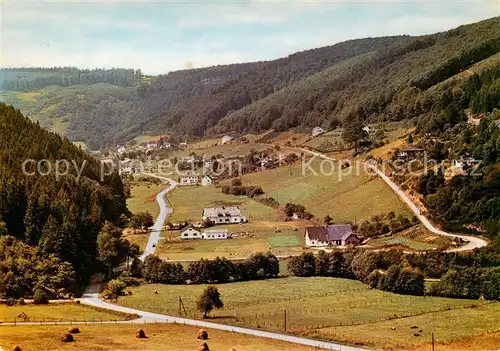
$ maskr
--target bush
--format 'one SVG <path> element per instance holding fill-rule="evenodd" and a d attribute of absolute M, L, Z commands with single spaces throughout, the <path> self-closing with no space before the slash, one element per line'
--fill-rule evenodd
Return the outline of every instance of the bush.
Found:
<path fill-rule="evenodd" d="M 16 345 L 12 350 L 13 351 L 22 351 L 21 347 Z"/>
<path fill-rule="evenodd" d="M 140 330 L 137 330 L 136 334 L 136 338 L 141 339 L 143 338 L 147 338 L 145 333 L 142 329 L 138 329 Z"/>
<path fill-rule="evenodd" d="M 61 339 L 62 342 L 73 342 L 75 341 L 73 335 L 68 333 L 65 334 L 64 333 Z"/>
<path fill-rule="evenodd" d="M 72 327 L 71 329 L 70 327 L 69 333 L 72 334 L 76 334 L 80 333 L 80 331 L 78 327 Z"/>
<path fill-rule="evenodd" d="M 208 332 L 204 329 L 200 329 L 198 333 L 197 339 L 206 340 L 208 339 Z"/>
<path fill-rule="evenodd" d="M 44 304 L 48 304 L 49 303 L 49 299 L 45 292 L 41 289 L 36 289 L 33 296 L 34 304 L 38 304 L 39 305 Z"/>
<path fill-rule="evenodd" d="M 17 304 L 22 306 L 25 305 L 26 305 L 25 300 L 22 298 L 20 298 L 17 302 Z"/>
<path fill-rule="evenodd" d="M 16 304 L 16 300 L 13 298 L 8 298 L 6 301 L 6 305 L 9 306 L 14 306 Z"/>

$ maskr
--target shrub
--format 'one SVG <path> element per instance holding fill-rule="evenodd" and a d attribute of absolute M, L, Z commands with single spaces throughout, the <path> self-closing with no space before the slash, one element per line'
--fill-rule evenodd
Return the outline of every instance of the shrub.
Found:
<path fill-rule="evenodd" d="M 17 302 L 17 304 L 23 306 L 21 305 L 26 305 L 25 300 L 22 298 L 20 298 Z"/>
<path fill-rule="evenodd" d="M 73 335 L 68 333 L 65 334 L 64 333 L 61 339 L 62 342 L 73 342 L 75 341 Z"/>
<path fill-rule="evenodd" d="M 137 330 L 136 334 L 136 338 L 141 339 L 143 338 L 147 338 L 145 333 L 142 329 L 138 329 L 140 330 Z"/>
<path fill-rule="evenodd" d="M 69 333 L 72 334 L 76 334 L 80 333 L 80 331 L 78 327 L 72 327 L 71 329 L 70 327 Z"/>
<path fill-rule="evenodd" d="M 43 304 L 47 304 L 49 303 L 49 299 L 45 292 L 41 289 L 36 289 L 33 296 L 34 304 L 39 304 L 37 305 Z"/>
<path fill-rule="evenodd" d="M 16 304 L 16 300 L 13 298 L 8 298 L 6 301 L 6 305 L 9 306 L 14 306 Z"/>
<path fill-rule="evenodd" d="M 198 333 L 197 339 L 206 340 L 208 339 L 208 332 L 204 329 L 200 329 Z"/>
<path fill-rule="evenodd" d="M 21 347 L 16 345 L 12 350 L 13 351 L 22 351 Z"/>

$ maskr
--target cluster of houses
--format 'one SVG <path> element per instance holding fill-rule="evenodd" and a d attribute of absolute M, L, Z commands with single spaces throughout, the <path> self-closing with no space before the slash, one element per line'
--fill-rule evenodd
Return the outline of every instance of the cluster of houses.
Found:
<path fill-rule="evenodd" d="M 214 181 L 213 177 L 207 174 L 201 176 L 193 173 L 184 173 L 186 174 L 181 174 L 179 178 L 179 185 L 198 185 L 207 186 L 212 185 Z"/>

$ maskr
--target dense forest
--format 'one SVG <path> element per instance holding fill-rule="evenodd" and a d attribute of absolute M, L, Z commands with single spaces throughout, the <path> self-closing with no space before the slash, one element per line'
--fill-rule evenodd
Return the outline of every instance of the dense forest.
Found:
<path fill-rule="evenodd" d="M 68 293 L 77 293 L 79 288 L 85 283 L 92 272 L 99 270 L 109 261 L 109 257 L 103 257 L 104 251 L 111 256 L 113 244 L 122 257 L 130 246 L 120 239 L 121 231 L 112 230 L 112 226 L 128 214 L 122 181 L 117 172 L 101 172 L 101 164 L 81 151 L 68 140 L 42 129 L 36 122 L 32 122 L 11 106 L 0 104 L 0 283 L 0 295 L 21 297 L 32 296 L 35 289 L 45 289 L 57 294 L 61 288 Z M 61 166 L 60 171 L 67 174 L 58 176 L 55 172 L 56 163 Z"/>
<path fill-rule="evenodd" d="M 50 85 L 57 85 L 66 87 L 75 85 L 84 84 L 109 83 L 119 85 L 129 86 L 142 79 L 142 74 L 140 70 L 116 68 L 117 69 L 105 69 L 81 70 L 74 67 L 55 67 L 51 68 L 4 68 L 0 69 L 0 76 L 1 90 L 22 91 L 27 91 L 45 88 Z"/>
<path fill-rule="evenodd" d="M 365 122 L 426 118 L 431 116 L 430 111 L 425 109 L 428 97 L 435 98 L 443 93 L 435 87 L 465 73 L 477 63 L 492 67 L 499 66 L 500 37 L 497 17 L 440 33 L 416 37 L 400 36 L 352 40 L 321 48 L 300 52 L 272 61 L 228 65 L 178 71 L 152 78 L 137 80 L 140 71 L 129 70 L 85 71 L 65 74 L 64 70 L 56 74 L 64 90 L 36 91 L 29 95 L 7 90 L 2 93 L 2 99 L 29 114 L 30 118 L 40 121 L 43 126 L 67 135 L 71 140 L 84 141 L 93 148 L 128 140 L 142 134 L 161 134 L 172 132 L 183 138 L 196 137 L 210 134 L 259 132 L 271 128 L 280 131 L 295 127 L 336 126 L 343 121 L 355 118 Z M 40 82 L 41 77 L 25 78 L 7 70 L 4 79 L 15 82 L 11 90 L 19 89 L 20 81 Z M 48 75 L 50 70 L 40 69 Z"/>

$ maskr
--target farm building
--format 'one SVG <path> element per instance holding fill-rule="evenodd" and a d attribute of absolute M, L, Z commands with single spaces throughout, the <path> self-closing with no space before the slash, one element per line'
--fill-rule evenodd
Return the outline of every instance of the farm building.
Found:
<path fill-rule="evenodd" d="M 180 176 L 180 185 L 193 185 L 198 184 L 199 180 L 199 179 L 198 175 L 189 173 L 187 173 Z"/>
<path fill-rule="evenodd" d="M 214 222 L 216 224 L 224 224 L 243 223 L 247 221 L 246 217 L 242 215 L 241 210 L 237 207 L 223 207 L 209 208 L 205 208 L 203 212 L 203 220 Z"/>
<path fill-rule="evenodd" d="M 318 126 L 318 127 L 313 128 L 312 132 L 312 136 L 314 137 L 324 133 L 325 131 L 324 129 Z"/>
<path fill-rule="evenodd" d="M 221 239 L 227 239 L 228 235 L 228 230 L 226 229 L 211 229 L 209 230 L 205 230 L 202 234 L 202 239 L 208 240 Z"/>
<path fill-rule="evenodd" d="M 409 147 L 400 151 L 398 155 L 399 158 L 408 160 L 409 159 L 415 159 L 420 157 L 424 155 L 425 150 L 421 148 L 413 147 Z"/>
<path fill-rule="evenodd" d="M 307 247 L 317 247 L 336 246 L 359 245 L 360 240 L 354 232 L 351 224 L 338 224 L 334 225 L 313 227 L 305 227 L 305 241 Z"/>
<path fill-rule="evenodd" d="M 184 240 L 195 239 L 200 239 L 203 237 L 202 236 L 201 232 L 192 226 L 190 225 L 189 225 L 180 230 L 180 239 Z"/>
<path fill-rule="evenodd" d="M 201 179 L 201 185 L 204 186 L 208 186 L 212 184 L 213 183 L 213 179 L 212 177 L 208 175 L 204 175 Z"/>
<path fill-rule="evenodd" d="M 226 135 L 222 137 L 221 140 L 221 145 L 223 145 L 233 140 L 233 137 Z"/>

